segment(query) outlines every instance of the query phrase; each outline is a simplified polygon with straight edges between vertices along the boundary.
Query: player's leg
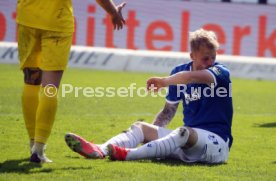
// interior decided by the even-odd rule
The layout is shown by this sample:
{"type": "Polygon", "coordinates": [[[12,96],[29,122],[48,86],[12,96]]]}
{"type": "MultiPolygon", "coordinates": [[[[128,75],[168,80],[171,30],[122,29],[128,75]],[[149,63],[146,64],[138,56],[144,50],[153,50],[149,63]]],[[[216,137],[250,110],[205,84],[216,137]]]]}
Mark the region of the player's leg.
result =
{"type": "Polygon", "coordinates": [[[63,73],[63,71],[43,71],[42,74],[42,81],[40,89],[39,99],[39,103],[37,108],[36,119],[35,136],[34,145],[32,151],[33,155],[32,156],[32,161],[37,162],[52,162],[48,159],[43,158],[47,158],[44,153],[45,149],[45,145],[50,135],[55,118],[56,113],[57,109],[57,96],[59,84],[63,73]]]}
{"type": "Polygon", "coordinates": [[[166,136],[150,142],[140,147],[133,149],[122,149],[122,148],[112,144],[108,145],[109,153],[111,159],[118,160],[133,160],[151,158],[164,158],[174,152],[177,148],[182,147],[186,145],[190,146],[194,144],[195,144],[197,137],[196,133],[194,132],[192,128],[186,127],[181,127],[171,132],[167,135],[166,136]]]}
{"type": "Polygon", "coordinates": [[[23,69],[24,75],[24,83],[22,95],[22,110],[26,128],[27,129],[30,141],[30,149],[31,149],[34,143],[35,131],[35,127],[36,113],[38,105],[39,99],[39,94],[42,71],[38,68],[28,68],[28,67],[23,69]]]}
{"type": "Polygon", "coordinates": [[[135,148],[141,143],[146,143],[153,140],[158,139],[158,127],[154,125],[144,122],[142,122],[138,121],[131,125],[131,126],[128,130],[113,137],[106,142],[104,144],[100,145],[101,150],[103,150],[103,152],[106,156],[108,153],[107,147],[110,143],[111,144],[126,148],[135,148]]]}
{"type": "Polygon", "coordinates": [[[30,144],[30,150],[34,144],[35,130],[35,124],[36,114],[38,103],[38,99],[41,81],[42,75],[42,71],[38,68],[41,57],[41,45],[40,47],[41,42],[37,30],[33,28],[27,27],[22,25],[18,25],[18,48],[20,64],[20,68],[23,70],[24,76],[24,84],[22,94],[22,110],[26,128],[29,136],[30,144]]]}
{"type": "Polygon", "coordinates": [[[42,69],[42,82],[39,97],[39,102],[37,110],[36,119],[35,138],[35,142],[34,146],[32,150],[32,161],[37,162],[48,162],[51,160],[45,160],[42,158],[47,158],[44,153],[46,143],[50,135],[55,118],[56,113],[57,109],[57,98],[59,85],[63,74],[63,72],[67,65],[72,39],[72,33],[66,33],[47,31],[42,31],[41,43],[42,45],[42,60],[40,64],[40,68],[42,69]]]}
{"type": "Polygon", "coordinates": [[[107,151],[107,145],[112,144],[128,148],[134,148],[141,143],[147,142],[158,138],[157,131],[157,126],[143,122],[134,122],[128,130],[121,133],[113,137],[103,144],[99,145],[94,144],[89,142],[83,138],[75,134],[71,133],[66,134],[65,139],[66,142],[69,147],[70,148],[74,151],[88,158],[102,158],[108,154],[107,151]]]}

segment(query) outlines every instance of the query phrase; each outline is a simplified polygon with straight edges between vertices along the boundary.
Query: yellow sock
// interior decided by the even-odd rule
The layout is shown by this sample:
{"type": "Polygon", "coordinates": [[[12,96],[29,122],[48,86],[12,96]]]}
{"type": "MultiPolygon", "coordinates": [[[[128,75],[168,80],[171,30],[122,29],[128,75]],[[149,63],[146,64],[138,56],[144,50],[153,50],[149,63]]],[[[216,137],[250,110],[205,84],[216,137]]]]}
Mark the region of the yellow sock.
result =
{"type": "MultiPolygon", "coordinates": [[[[57,107],[57,95],[52,96],[52,95],[49,96],[45,95],[45,91],[47,94],[47,89],[43,87],[41,87],[39,97],[39,103],[36,116],[36,120],[35,137],[35,142],[44,143],[46,143],[47,140],[50,135],[51,131],[54,121],[56,113],[57,107]]],[[[55,88],[51,89],[51,93],[53,90],[55,88]]]]}
{"type": "Polygon", "coordinates": [[[22,99],[22,109],[25,122],[25,124],[30,140],[35,138],[35,131],[36,113],[38,104],[38,100],[40,87],[39,85],[33,85],[25,84],[23,88],[22,99]]]}

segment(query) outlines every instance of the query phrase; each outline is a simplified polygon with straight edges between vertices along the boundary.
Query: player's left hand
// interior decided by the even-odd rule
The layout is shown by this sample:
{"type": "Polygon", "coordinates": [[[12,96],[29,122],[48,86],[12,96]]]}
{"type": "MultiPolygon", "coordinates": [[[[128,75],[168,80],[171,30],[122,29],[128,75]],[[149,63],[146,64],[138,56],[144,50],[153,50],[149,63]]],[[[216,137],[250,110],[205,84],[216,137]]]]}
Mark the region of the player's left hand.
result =
{"type": "Polygon", "coordinates": [[[125,20],[123,16],[122,15],[122,10],[126,4],[125,2],[123,3],[119,4],[121,5],[116,6],[116,10],[117,10],[115,14],[112,15],[112,23],[114,27],[114,30],[118,29],[116,30],[118,30],[122,29],[125,23],[125,20]]]}

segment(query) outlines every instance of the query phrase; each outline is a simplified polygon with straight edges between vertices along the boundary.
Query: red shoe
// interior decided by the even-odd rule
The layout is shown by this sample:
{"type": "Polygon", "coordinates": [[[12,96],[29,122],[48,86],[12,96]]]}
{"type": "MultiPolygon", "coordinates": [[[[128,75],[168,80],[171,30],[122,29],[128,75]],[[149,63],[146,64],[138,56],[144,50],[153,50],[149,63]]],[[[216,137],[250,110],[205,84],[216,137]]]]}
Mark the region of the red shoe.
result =
{"type": "Polygon", "coordinates": [[[126,160],[127,153],[129,152],[129,151],[122,147],[117,146],[112,144],[110,144],[106,147],[108,147],[108,154],[110,159],[113,160],[119,160],[123,161],[126,160]]]}
{"type": "Polygon", "coordinates": [[[70,149],[74,151],[87,158],[96,159],[102,159],[105,157],[104,155],[98,146],[85,140],[85,139],[75,134],[71,133],[67,133],[65,136],[65,141],[70,149]]]}

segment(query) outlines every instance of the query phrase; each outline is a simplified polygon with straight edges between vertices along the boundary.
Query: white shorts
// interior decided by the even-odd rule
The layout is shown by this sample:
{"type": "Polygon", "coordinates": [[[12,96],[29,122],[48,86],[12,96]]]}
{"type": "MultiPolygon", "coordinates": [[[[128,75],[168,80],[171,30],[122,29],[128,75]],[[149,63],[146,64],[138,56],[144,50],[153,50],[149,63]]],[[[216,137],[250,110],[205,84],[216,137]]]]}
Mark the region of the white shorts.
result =
{"type": "MultiPolygon", "coordinates": [[[[178,148],[169,156],[170,158],[179,159],[185,162],[189,162],[190,163],[194,162],[211,163],[222,163],[227,161],[228,157],[229,149],[228,144],[229,140],[226,142],[219,136],[217,134],[201,129],[195,128],[191,128],[196,131],[198,136],[198,140],[196,144],[192,147],[188,149],[178,148]]],[[[158,130],[158,137],[160,138],[165,136],[169,134],[173,130],[169,130],[165,128],[159,127],[158,130]]]]}

